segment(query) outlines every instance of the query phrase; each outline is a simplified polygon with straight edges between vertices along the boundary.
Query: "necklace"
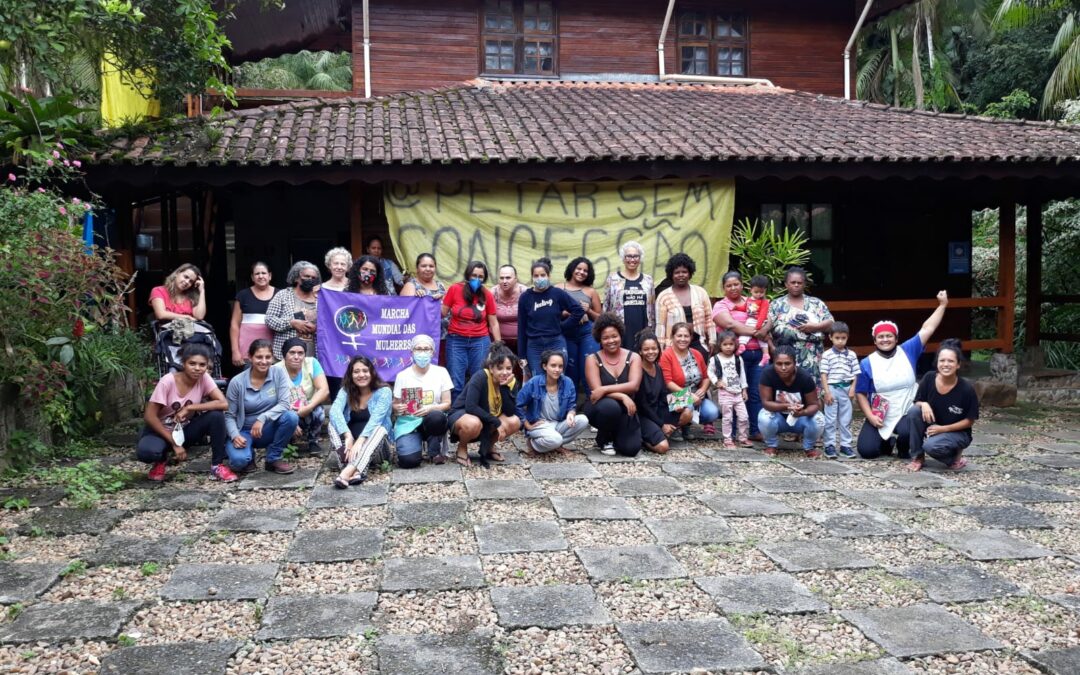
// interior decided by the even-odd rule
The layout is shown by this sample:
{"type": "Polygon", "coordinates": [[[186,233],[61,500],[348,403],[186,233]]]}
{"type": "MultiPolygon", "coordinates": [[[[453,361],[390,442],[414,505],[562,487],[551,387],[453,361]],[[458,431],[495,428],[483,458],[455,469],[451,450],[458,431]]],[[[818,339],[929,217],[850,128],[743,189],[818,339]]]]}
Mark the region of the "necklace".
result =
{"type": "Polygon", "coordinates": [[[613,367],[619,365],[620,361],[621,353],[621,348],[620,352],[617,356],[614,362],[608,361],[604,352],[602,350],[601,355],[602,359],[606,365],[613,366],[613,367]]]}

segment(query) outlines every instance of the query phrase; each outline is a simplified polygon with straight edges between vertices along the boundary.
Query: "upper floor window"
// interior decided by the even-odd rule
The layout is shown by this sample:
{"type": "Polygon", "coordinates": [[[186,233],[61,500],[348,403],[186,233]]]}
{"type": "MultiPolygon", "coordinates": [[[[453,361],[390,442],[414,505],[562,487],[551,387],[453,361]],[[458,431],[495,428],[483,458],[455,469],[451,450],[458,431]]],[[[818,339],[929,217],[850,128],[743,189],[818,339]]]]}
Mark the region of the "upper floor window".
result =
{"type": "Polygon", "coordinates": [[[482,24],[483,73],[524,75],[553,76],[557,73],[557,35],[554,3],[549,0],[484,0],[482,24]]]}
{"type": "Polygon", "coordinates": [[[691,75],[744,77],[749,73],[748,62],[749,49],[748,34],[748,20],[745,15],[729,13],[711,13],[703,11],[688,11],[680,14],[678,20],[678,49],[681,73],[691,75]]]}

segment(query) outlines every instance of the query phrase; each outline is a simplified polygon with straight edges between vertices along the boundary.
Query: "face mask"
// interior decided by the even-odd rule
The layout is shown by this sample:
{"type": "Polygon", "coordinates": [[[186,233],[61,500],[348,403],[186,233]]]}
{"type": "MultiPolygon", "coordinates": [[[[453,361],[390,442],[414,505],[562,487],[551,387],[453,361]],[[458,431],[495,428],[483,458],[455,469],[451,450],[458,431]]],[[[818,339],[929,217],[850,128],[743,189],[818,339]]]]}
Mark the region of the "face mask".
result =
{"type": "Polygon", "coordinates": [[[365,284],[369,284],[374,283],[375,275],[369,272],[362,272],[359,277],[360,281],[365,284]]]}
{"type": "Polygon", "coordinates": [[[469,279],[469,285],[470,289],[475,293],[479,290],[482,284],[481,280],[477,279],[469,279]]]}
{"type": "Polygon", "coordinates": [[[414,352],[412,356],[414,365],[420,368],[425,368],[429,366],[432,360],[432,354],[428,352],[414,352]]]}
{"type": "Polygon", "coordinates": [[[302,279],[299,284],[300,288],[303,292],[311,292],[319,284],[318,280],[312,279],[302,279]]]}
{"type": "Polygon", "coordinates": [[[550,278],[541,278],[534,280],[534,285],[536,289],[541,290],[546,290],[550,285],[550,278]]]}

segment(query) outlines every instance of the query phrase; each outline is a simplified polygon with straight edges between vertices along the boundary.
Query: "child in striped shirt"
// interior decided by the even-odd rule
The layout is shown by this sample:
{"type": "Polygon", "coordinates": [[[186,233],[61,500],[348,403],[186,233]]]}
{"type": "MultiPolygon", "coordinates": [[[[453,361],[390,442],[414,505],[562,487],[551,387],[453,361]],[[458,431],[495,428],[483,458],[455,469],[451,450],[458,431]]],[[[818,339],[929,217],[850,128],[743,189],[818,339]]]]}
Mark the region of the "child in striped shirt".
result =
{"type": "Polygon", "coordinates": [[[820,367],[824,406],[823,413],[825,422],[824,437],[824,453],[826,458],[837,459],[836,435],[837,423],[839,423],[840,446],[839,454],[846,458],[852,458],[856,456],[852,449],[853,439],[851,428],[855,381],[859,368],[858,358],[853,351],[847,348],[849,328],[845,322],[835,321],[832,327],[830,338],[832,345],[822,356],[820,367]]]}

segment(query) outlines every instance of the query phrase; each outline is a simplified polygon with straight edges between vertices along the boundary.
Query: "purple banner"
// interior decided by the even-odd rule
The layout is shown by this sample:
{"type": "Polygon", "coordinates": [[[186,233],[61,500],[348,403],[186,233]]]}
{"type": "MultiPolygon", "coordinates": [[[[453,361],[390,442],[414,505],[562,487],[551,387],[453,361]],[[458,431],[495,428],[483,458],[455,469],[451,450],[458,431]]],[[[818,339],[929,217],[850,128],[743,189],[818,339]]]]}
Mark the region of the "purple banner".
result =
{"type": "Polygon", "coordinates": [[[329,376],[342,377],[349,359],[358,353],[371,359],[383,380],[392,381],[400,371],[412,365],[410,342],[416,334],[428,334],[435,342],[435,352],[437,361],[440,333],[441,303],[429,297],[407,297],[367,295],[322,289],[319,293],[317,316],[317,358],[329,376]]]}

